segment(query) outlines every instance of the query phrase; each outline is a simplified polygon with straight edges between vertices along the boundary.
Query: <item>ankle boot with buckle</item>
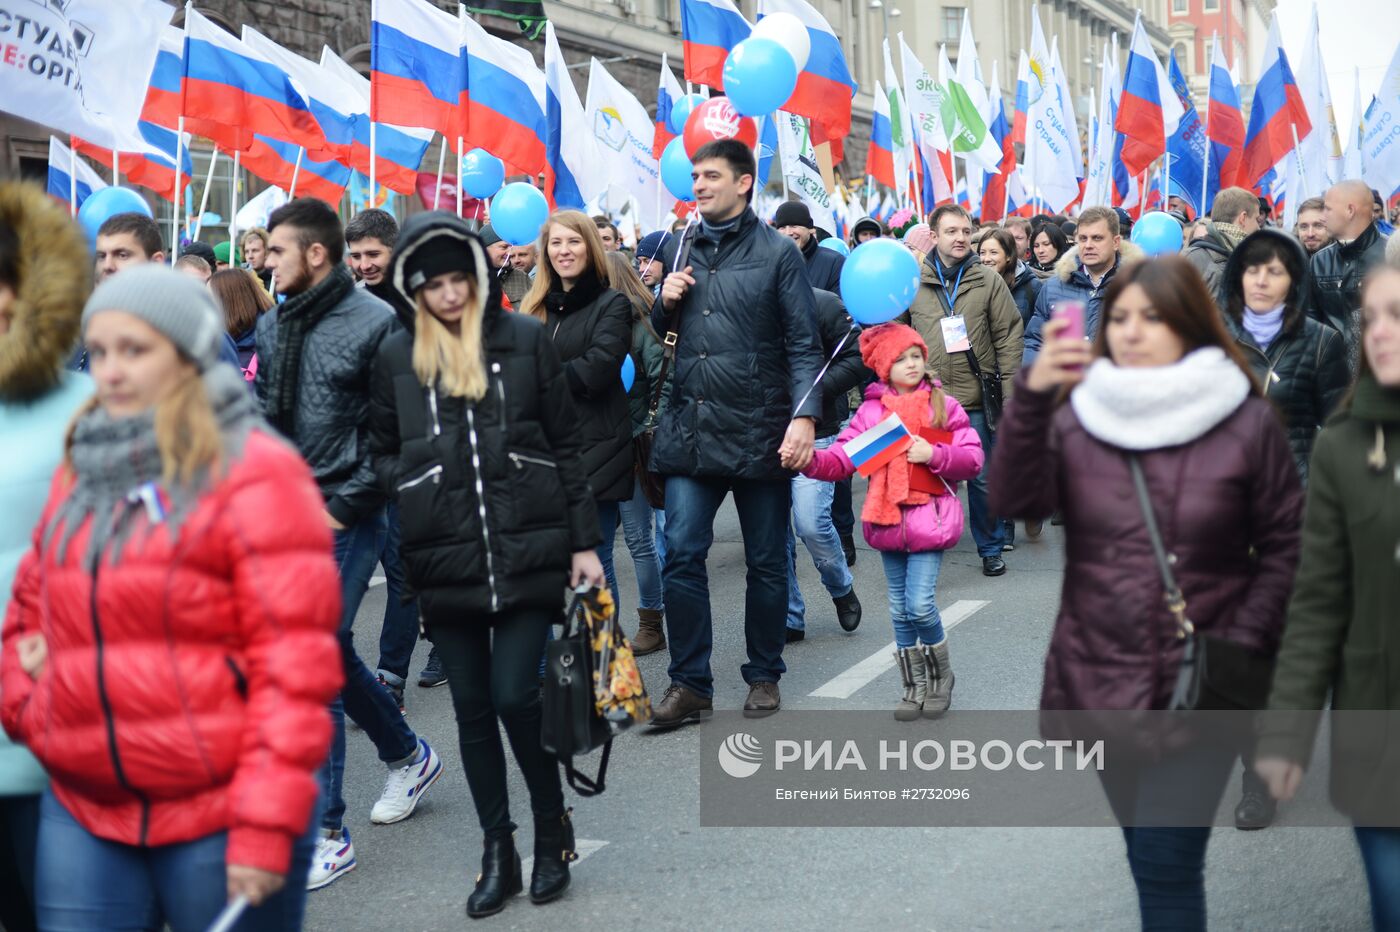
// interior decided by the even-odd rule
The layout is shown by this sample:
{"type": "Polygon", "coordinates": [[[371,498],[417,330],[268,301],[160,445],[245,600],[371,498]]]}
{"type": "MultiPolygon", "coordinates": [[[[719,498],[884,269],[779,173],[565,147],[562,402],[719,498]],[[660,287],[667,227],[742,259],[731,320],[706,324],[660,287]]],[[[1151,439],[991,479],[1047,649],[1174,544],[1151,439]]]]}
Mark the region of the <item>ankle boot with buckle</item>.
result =
{"type": "Polygon", "coordinates": [[[916,647],[898,649],[895,653],[897,664],[900,670],[904,688],[903,697],[895,707],[894,718],[898,721],[912,721],[919,718],[925,702],[927,685],[925,657],[916,647]]]}
{"type": "Polygon", "coordinates": [[[633,656],[641,656],[653,653],[663,649],[667,646],[663,625],[663,612],[659,610],[638,608],[639,624],[636,634],[632,639],[633,656]]]}
{"type": "Polygon", "coordinates": [[[488,917],[501,911],[509,900],[523,890],[521,858],[514,845],[513,834],[500,838],[487,837],[485,841],[481,872],[478,876],[475,887],[467,902],[467,915],[472,918],[488,917]]]}
{"type": "Polygon", "coordinates": [[[947,637],[937,645],[920,645],[922,650],[927,668],[927,691],[922,713],[925,718],[936,718],[946,712],[950,706],[955,677],[951,668],[947,637]]]}
{"type": "Polygon", "coordinates": [[[575,849],[575,837],[571,819],[572,809],[568,809],[560,818],[535,822],[534,860],[530,889],[530,900],[536,904],[543,904],[556,899],[564,893],[570,882],[569,863],[578,859],[575,849]]]}

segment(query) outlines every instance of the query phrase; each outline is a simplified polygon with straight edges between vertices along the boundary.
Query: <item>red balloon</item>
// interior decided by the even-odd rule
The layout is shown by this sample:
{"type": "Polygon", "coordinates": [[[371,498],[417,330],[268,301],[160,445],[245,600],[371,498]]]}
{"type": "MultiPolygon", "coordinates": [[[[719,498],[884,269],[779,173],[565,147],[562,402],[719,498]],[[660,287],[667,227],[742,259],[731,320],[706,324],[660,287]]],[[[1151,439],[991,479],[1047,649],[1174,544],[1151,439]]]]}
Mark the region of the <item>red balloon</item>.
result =
{"type": "Polygon", "coordinates": [[[715,97],[694,108],[686,122],[683,135],[683,142],[686,153],[691,157],[704,145],[713,141],[733,138],[753,149],[758,141],[757,125],[753,119],[740,116],[726,97],[715,97]]]}

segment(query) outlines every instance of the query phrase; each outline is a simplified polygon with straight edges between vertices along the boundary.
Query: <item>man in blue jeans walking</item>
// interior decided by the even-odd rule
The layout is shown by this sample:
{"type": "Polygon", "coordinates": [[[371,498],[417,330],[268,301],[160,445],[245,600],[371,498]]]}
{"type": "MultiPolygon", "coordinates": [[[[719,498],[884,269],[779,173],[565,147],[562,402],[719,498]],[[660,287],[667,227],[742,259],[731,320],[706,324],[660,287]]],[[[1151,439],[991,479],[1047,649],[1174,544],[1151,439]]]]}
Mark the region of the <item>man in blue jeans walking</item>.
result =
{"type": "Polygon", "coordinates": [[[342,695],[331,707],[334,738],[322,782],[324,812],[307,882],[308,889],[322,888],[355,867],[354,847],[344,826],[345,713],[364,729],[389,771],[384,790],[372,810],[371,821],[384,824],[408,818],[442,769],[437,753],[408,726],[396,703],[355,651],[351,626],[383,548],[387,530],[384,501],[368,459],[367,422],[370,375],[380,341],[397,325],[391,308],[355,285],[342,260],[345,248],[344,232],[335,211],[319,200],[303,197],[277,209],[269,220],[268,264],[286,301],[261,316],[255,332],[259,362],[255,388],[266,419],[296,447],[312,470],[325,499],[327,522],[334,531],[334,550],[342,585],[342,615],[339,636],[345,679],[342,695]]]}
{"type": "Polygon", "coordinates": [[[748,205],[757,171],[751,149],[732,139],[705,144],[694,156],[692,178],[701,223],[689,227],[677,247],[679,260],[665,280],[651,320],[675,351],[671,400],[655,431],[651,468],[666,479],[666,561],[663,577],[672,682],[654,711],[653,725],[668,727],[711,714],[713,683],[710,661],[713,638],[706,560],[713,537],[713,520],[725,496],[732,491],[744,540],[746,564],[745,636],[748,658],[741,671],[750,688],[744,709],[748,715],[767,715],[779,709],[787,593],[787,547],[792,471],[810,463],[823,394],[813,384],[823,362],[812,294],[801,253],[791,241],[760,221],[748,205]]]}

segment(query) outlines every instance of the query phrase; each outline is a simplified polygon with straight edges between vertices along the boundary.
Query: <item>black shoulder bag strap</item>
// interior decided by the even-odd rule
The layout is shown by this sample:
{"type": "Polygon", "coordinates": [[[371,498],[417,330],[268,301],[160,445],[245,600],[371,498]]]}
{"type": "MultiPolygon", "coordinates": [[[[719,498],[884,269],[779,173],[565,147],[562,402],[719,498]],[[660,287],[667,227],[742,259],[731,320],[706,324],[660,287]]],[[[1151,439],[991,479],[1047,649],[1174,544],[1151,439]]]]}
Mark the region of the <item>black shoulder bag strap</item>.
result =
{"type": "MultiPolygon", "coordinates": [[[[662,340],[663,357],[656,384],[653,389],[645,425],[647,429],[654,428],[664,389],[674,357],[677,343],[681,309],[679,303],[666,317],[666,332],[662,340]]],[[[691,248],[698,225],[691,225],[686,227],[680,238],[672,271],[678,271],[686,266],[691,248]]]]}
{"type": "MultiPolygon", "coordinates": [[[[982,388],[985,397],[989,380],[984,377],[979,362],[971,345],[971,338],[969,333],[969,349],[964,352],[974,378],[982,388]]],[[[958,316],[954,309],[955,295],[950,297],[945,286],[938,294],[948,316],[951,317],[958,316]]],[[[1002,378],[999,367],[999,362],[995,358],[995,346],[994,349],[994,365],[995,381],[999,384],[1002,378]]],[[[989,418],[988,423],[989,428],[994,431],[995,427],[989,418]]],[[[987,403],[984,397],[984,410],[987,403]]]]}

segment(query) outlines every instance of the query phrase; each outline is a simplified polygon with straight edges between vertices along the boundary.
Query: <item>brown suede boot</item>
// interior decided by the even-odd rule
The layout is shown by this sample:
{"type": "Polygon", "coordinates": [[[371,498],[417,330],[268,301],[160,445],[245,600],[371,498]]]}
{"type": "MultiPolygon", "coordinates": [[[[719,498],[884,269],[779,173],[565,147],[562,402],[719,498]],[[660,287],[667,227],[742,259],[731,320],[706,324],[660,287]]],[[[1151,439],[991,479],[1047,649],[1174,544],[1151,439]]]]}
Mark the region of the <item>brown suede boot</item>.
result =
{"type": "Polygon", "coordinates": [[[665,649],[667,645],[663,625],[663,612],[658,610],[638,608],[639,622],[637,632],[631,640],[634,656],[642,656],[665,649]]]}

